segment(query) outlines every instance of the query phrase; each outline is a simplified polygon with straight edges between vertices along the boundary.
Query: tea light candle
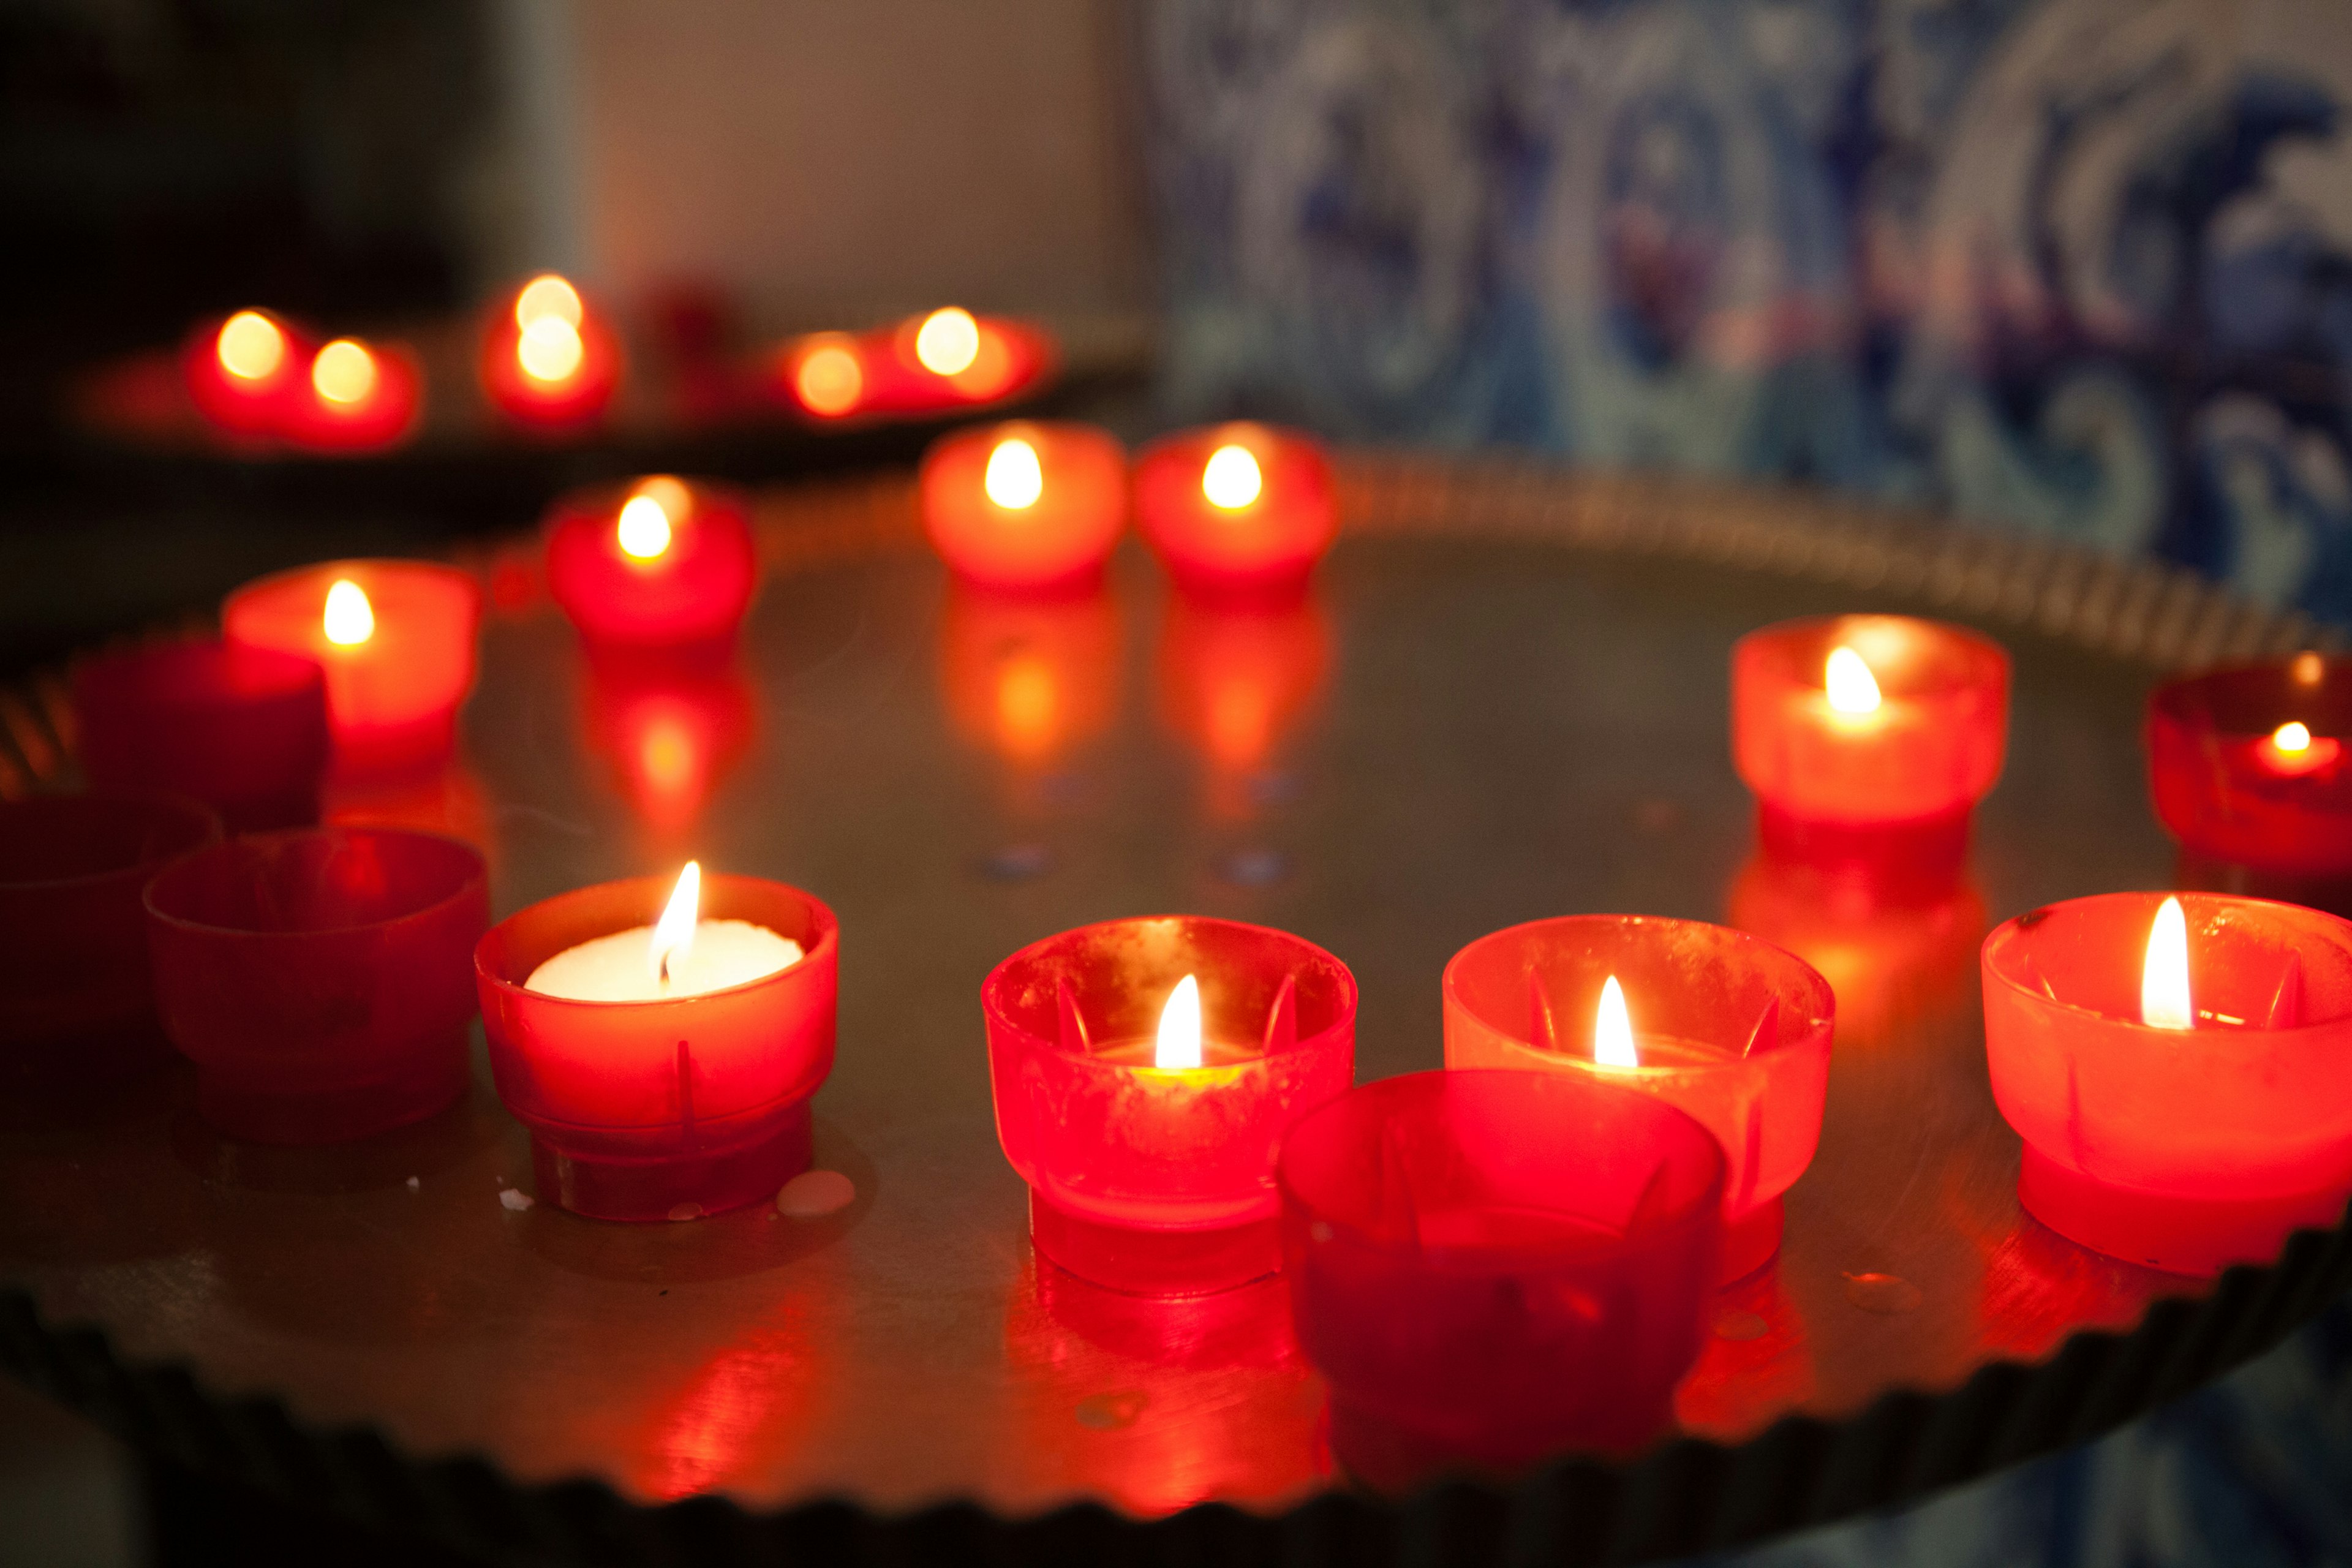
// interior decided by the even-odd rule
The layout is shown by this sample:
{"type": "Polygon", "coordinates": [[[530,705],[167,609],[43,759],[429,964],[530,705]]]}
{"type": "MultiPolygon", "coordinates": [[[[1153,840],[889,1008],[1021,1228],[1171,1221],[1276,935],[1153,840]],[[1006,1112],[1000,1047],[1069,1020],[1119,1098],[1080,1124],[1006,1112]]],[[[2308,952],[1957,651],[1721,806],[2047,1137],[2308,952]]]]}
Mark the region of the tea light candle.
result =
{"type": "Polygon", "coordinates": [[[1537,1069],[1603,1079],[1655,1096],[1688,1112],[1720,1141],[1728,1156],[1723,1279],[1738,1279],[1768,1263],[1780,1246],[1783,1194],[1810,1164],[1818,1142],[1824,1107],[1835,1005],[1829,984],[1803,962],[1750,934],[1703,922],[1616,915],[1584,915],[1533,921],[1484,936],[1455,953],[1441,979],[1448,1068],[1537,1069]]]}
{"type": "Polygon", "coordinates": [[[1667,1426],[1674,1387],[1698,1357],[1717,1272],[1727,1164],[1717,1141],[1686,1113],[1617,1081],[1545,1071],[1418,1072],[1363,1085],[1299,1119],[1284,1142],[1279,1165],[1286,1265],[1299,1348],[1329,1382],[1332,1449],[1355,1476],[1380,1490],[1403,1490],[1463,1466],[1509,1474],[1572,1448],[1631,1451],[1667,1426]]]}
{"type": "Polygon", "coordinates": [[[367,1136],[432,1115],[457,1100],[469,1081],[469,1026],[477,1008],[466,959],[488,922],[488,871],[479,852],[452,838],[394,829],[331,827],[244,836],[190,857],[152,879],[143,900],[159,1007],[170,1039],[197,1066],[197,1110],[230,1136],[273,1143],[328,1143],[367,1136]]]}
{"type": "Polygon", "coordinates": [[[160,787],[216,809],[232,832],[314,824],[330,747],[324,677],[317,662],[292,655],[207,640],[119,650],[82,661],[72,671],[72,691],[83,773],[97,789],[121,791],[160,787]]]}
{"type": "Polygon", "coordinates": [[[1980,952],[1987,1045],[1994,1099],[2025,1143],[2018,1186],[2021,1204],[2049,1228],[2095,1250],[2151,1268],[2207,1276],[2231,1263],[2273,1261],[2294,1228],[2336,1226],[2352,1193],[2352,1098],[2343,1091],[2352,1055],[2352,922],[2300,906],[2205,894],[2118,893],[2071,900],[2032,911],[1995,929],[1980,952]]]}
{"type": "Polygon", "coordinates": [[[324,669],[337,772],[355,774],[395,771],[445,756],[452,745],[457,708],[473,684],[480,595],[473,579],[455,568],[421,562],[352,560],[294,569],[257,580],[233,592],[222,606],[224,634],[231,645],[297,655],[314,660],[324,669]]]}
{"type": "Polygon", "coordinates": [[[746,497],[725,487],[655,475],[616,490],[604,489],[567,497],[553,507],[547,530],[547,565],[550,594],[590,644],[635,650],[719,651],[735,637],[753,595],[758,570],[746,497]]]}
{"type": "Polygon", "coordinates": [[[1319,443],[1304,433],[1255,424],[1233,424],[1170,434],[1143,449],[1134,476],[1137,527],[1177,584],[1191,590],[1222,594],[1276,594],[1297,591],[1336,537],[1339,517],[1330,466],[1319,443]]]}
{"type": "Polygon", "coordinates": [[[599,310],[593,310],[570,281],[551,272],[530,279],[492,317],[483,340],[479,374],[487,395],[502,414],[517,424],[546,433],[568,432],[593,424],[604,416],[617,390],[624,367],[619,342],[599,310]]]}
{"type": "Polygon", "coordinates": [[[1097,578],[1126,522],[1126,468],[1124,449],[1109,433],[1084,424],[1022,422],[958,431],[935,441],[923,458],[919,488],[925,529],[940,556],[957,575],[977,584],[1011,591],[1082,586],[1097,578]]]}
{"type": "Polygon", "coordinates": [[[1040,1257],[1086,1279],[1135,1295],[1205,1295],[1274,1273],[1280,1266],[1279,1204],[1272,1180],[1276,1150],[1286,1131],[1303,1113],[1345,1091],[1352,1079],[1356,983],[1331,954],[1286,932],[1204,917],[1174,916],[1106,921],[1055,935],[1009,956],[988,976],[982,992],[1000,1141],[1009,1161],[1029,1185],[1032,1240],[1040,1257]]]}
{"type": "Polygon", "coordinates": [[[1054,374],[1059,354],[1052,335],[1036,323],[974,315],[958,307],[946,307],[869,333],[814,333],[788,343],[778,359],[789,405],[821,420],[877,416],[917,416],[986,405],[1037,390],[1054,374]]]}
{"type": "Polygon", "coordinates": [[[1732,745],[1737,771],[1759,801],[1762,835],[1778,854],[1820,858],[1879,854],[1957,863],[1965,848],[1969,812],[1999,778],[2005,754],[2010,661],[1997,643],[1958,626],[1896,616],[1843,616],[1783,623],[1748,635],[1736,645],[1731,664],[1732,745]]]}
{"type": "Polygon", "coordinates": [[[691,862],[672,889],[649,877],[604,884],[533,905],[491,930],[476,951],[476,971],[494,1077],[506,1106],[530,1129],[538,1196],[584,1215],[622,1221],[685,1218],[767,1200],[810,1163],[810,1100],[833,1066],[837,989],[838,924],[826,906],[802,890],[754,878],[703,876],[691,862]]]}
{"type": "Polygon", "coordinates": [[[200,416],[214,428],[239,437],[271,437],[284,432],[295,406],[306,391],[310,355],[308,343],[287,321],[266,310],[246,310],[202,325],[189,339],[182,355],[183,380],[200,416]]]}
{"type": "Polygon", "coordinates": [[[356,452],[384,449],[404,440],[416,423],[422,408],[422,378],[412,355],[404,348],[373,346],[354,338],[339,338],[320,347],[309,362],[302,387],[291,402],[288,433],[299,445],[322,452],[356,452]]]}
{"type": "Polygon", "coordinates": [[[2159,820],[2182,847],[2208,858],[2290,877],[2330,878],[2352,875],[2352,767],[2346,763],[2345,737],[2352,734],[2352,660],[2305,651],[2287,658],[2230,668],[2168,682],[2151,693],[2146,722],[2150,788],[2159,820]]]}

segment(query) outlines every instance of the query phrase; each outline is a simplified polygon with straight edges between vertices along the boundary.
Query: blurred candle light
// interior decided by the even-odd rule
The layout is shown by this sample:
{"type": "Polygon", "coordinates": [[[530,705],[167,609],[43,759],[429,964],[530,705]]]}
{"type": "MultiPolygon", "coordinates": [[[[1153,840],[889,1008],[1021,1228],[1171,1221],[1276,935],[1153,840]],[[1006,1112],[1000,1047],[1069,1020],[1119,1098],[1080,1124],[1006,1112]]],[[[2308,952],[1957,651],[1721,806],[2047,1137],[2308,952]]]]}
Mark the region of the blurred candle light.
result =
{"type": "Polygon", "coordinates": [[[856,411],[864,393],[866,378],[856,340],[845,334],[820,334],[801,345],[792,374],[793,387],[803,408],[823,417],[839,417],[856,411]]]}
{"type": "Polygon", "coordinates": [[[1079,588],[1097,579],[1125,525],[1127,499],[1125,450],[1108,431],[1075,423],[1024,421],[954,432],[935,441],[923,459],[919,489],[925,530],[939,554],[960,578],[994,589],[1026,592],[1079,588]]]}
{"type": "Polygon", "coordinates": [[[307,392],[308,350],[289,326],[268,311],[248,308],[199,327],[188,340],[181,360],[184,384],[199,415],[215,429],[235,437],[263,437],[284,434],[300,399],[307,392]]]}
{"type": "Polygon", "coordinates": [[[422,405],[422,377],[404,350],[374,348],[355,338],[341,338],[323,345],[311,359],[308,374],[309,398],[296,403],[285,432],[298,444],[315,450],[353,452],[381,449],[399,443],[415,425],[422,405]]]}
{"type": "Polygon", "coordinates": [[[922,321],[916,336],[916,355],[924,368],[940,376],[953,376],[970,368],[980,353],[981,337],[978,324],[969,311],[951,307],[933,311],[922,321]]]}
{"type": "Polygon", "coordinates": [[[484,340],[481,365],[482,384],[495,405],[516,423],[542,431],[575,430],[602,417],[617,389],[622,369],[620,348],[609,327],[569,280],[552,273],[530,279],[493,319],[484,340]]]}
{"type": "Polygon", "coordinates": [[[545,524],[548,590],[599,658],[618,648],[639,659],[657,652],[669,662],[709,662],[732,643],[757,586],[757,552],[749,524],[749,500],[729,487],[656,474],[623,487],[598,487],[558,498],[545,524]]]}

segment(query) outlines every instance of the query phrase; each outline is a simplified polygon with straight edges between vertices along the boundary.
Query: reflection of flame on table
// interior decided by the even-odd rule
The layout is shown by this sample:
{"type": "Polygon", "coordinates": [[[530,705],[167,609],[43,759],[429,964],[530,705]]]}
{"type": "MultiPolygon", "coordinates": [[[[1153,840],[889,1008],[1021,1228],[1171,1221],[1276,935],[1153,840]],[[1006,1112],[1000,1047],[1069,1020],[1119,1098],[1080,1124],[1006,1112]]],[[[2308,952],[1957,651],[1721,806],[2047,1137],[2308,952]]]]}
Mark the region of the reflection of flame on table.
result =
{"type": "Polygon", "coordinates": [[[592,663],[583,678],[589,748],[610,762],[622,795],[653,833],[674,837],[692,826],[717,784],[749,752],[755,726],[756,705],[751,682],[740,668],[730,663],[718,668],[645,672],[592,663]]]}
{"type": "Polygon", "coordinates": [[[654,1498],[669,1500],[736,1483],[768,1458],[765,1450],[782,1439],[788,1442],[808,1428],[817,1365],[803,1326],[790,1315],[785,1322],[758,1329],[744,1342],[717,1351],[691,1377],[677,1395],[652,1414],[634,1480],[654,1498]]]}
{"type": "Polygon", "coordinates": [[[1045,771],[1075,747],[1106,731],[1116,713],[1119,696],[1122,632],[1119,605],[1107,590],[1068,596],[1034,597],[993,594],[958,584],[946,602],[940,633],[940,680],[950,721],[964,740],[1024,769],[1045,771]]]}
{"type": "Polygon", "coordinates": [[[1279,605],[1228,605],[1178,596],[1171,601],[1157,655],[1158,700],[1164,723],[1200,752],[1212,769],[1212,809],[1222,817],[1247,815],[1244,786],[1249,776],[1263,770],[1318,700],[1331,664],[1333,637],[1328,615],[1314,596],[1279,605]]]}
{"type": "Polygon", "coordinates": [[[1740,869],[1727,891],[1727,922],[1792,952],[1828,979],[1837,1000],[1837,1035],[1842,1044],[1887,1040],[1904,1023],[1942,1006],[1975,976],[1975,957],[1985,931],[1986,910],[1981,894],[1968,882],[1916,901],[1851,867],[1833,871],[1759,852],[1740,869]]]}

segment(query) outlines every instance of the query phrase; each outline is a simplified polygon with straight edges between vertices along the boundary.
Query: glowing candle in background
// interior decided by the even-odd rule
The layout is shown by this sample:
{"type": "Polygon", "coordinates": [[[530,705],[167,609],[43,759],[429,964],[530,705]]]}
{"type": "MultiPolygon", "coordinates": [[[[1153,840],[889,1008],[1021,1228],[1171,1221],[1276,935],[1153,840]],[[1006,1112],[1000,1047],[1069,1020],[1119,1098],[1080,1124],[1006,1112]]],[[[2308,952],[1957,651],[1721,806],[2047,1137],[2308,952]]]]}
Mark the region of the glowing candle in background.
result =
{"type": "Polygon", "coordinates": [[[594,650],[623,649],[635,658],[654,650],[708,658],[731,646],[757,586],[757,553],[749,521],[750,499],[729,487],[653,475],[621,488],[597,488],[562,497],[551,509],[546,525],[548,591],[594,650]]]}
{"type": "Polygon", "coordinates": [[[1304,433],[1255,424],[1237,424],[1177,432],[1148,446],[1139,458],[1134,482],[1138,528],[1176,583],[1190,591],[1217,595],[1284,595],[1297,593],[1335,537],[1339,520],[1328,460],[1318,442],[1304,433]]]}
{"type": "Polygon", "coordinates": [[[2352,769],[2345,763],[2345,737],[2352,734],[2352,661],[2308,651],[2283,658],[2226,668],[2167,682],[2149,698],[2145,730],[2151,794],[2159,820],[2189,856],[2277,878],[2323,880],[2352,876],[2352,769]]]}
{"type": "Polygon", "coordinates": [[[290,325],[266,310],[245,310],[201,326],[190,336],[182,356],[183,382],[200,416],[215,429],[236,437],[265,437],[283,433],[306,391],[310,357],[307,346],[290,325]]]}
{"type": "Polygon", "coordinates": [[[1059,423],[1018,422],[955,432],[936,441],[924,457],[919,484],[924,527],[940,554],[958,577],[1000,591],[1041,591],[1082,588],[1098,577],[1126,523],[1126,454],[1115,437],[1095,426],[1059,423]]]}
{"type": "Polygon", "coordinates": [[[493,317],[484,336],[480,369],[484,390],[501,413],[519,425],[547,432],[576,430],[602,419],[617,390],[624,364],[619,344],[609,326],[570,281],[552,273],[529,279],[493,317]]]}
{"type": "Polygon", "coordinates": [[[844,332],[814,335],[788,347],[785,353],[786,376],[793,396],[803,411],[823,418],[839,418],[857,410],[865,391],[866,376],[857,340],[844,332]]]}

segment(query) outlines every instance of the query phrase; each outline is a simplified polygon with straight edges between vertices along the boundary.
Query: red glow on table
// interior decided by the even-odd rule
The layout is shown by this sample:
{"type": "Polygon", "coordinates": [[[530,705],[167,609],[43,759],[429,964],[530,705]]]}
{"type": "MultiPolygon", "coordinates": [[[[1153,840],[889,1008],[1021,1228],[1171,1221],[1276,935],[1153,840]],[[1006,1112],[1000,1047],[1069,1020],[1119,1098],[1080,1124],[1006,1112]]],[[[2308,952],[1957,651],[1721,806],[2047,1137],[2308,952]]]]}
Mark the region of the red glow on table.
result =
{"type": "Polygon", "coordinates": [[[781,970],[720,989],[643,1001],[582,1001],[530,990],[525,984],[546,961],[590,942],[646,925],[676,903],[676,885],[667,877],[636,878],[577,890],[533,905],[493,928],[476,951],[476,968],[494,1077],[502,1100],[530,1129],[539,1197],[595,1217],[636,1220],[689,1217],[768,1199],[811,1159],[809,1101],[833,1067],[837,991],[838,923],[822,901],[786,885],[746,876],[701,877],[700,918],[745,921],[799,945],[803,956],[781,970]]]}
{"type": "Polygon", "coordinates": [[[977,584],[1012,591],[1080,585],[1097,577],[1126,524],[1127,481],[1125,452],[1114,437],[1094,426],[1069,423],[1015,422],[954,432],[934,443],[923,458],[919,485],[923,523],[935,549],[957,575],[977,584]]]}
{"type": "Polygon", "coordinates": [[[1279,1164],[1286,1259],[1299,1346],[1330,1383],[1332,1447],[1356,1478],[1381,1490],[1401,1490],[1462,1467],[1508,1474],[1571,1448],[1638,1449],[1668,1425],[1674,1386],[1697,1358],[1718,1268],[1726,1168],[1723,1152],[1703,1126],[1668,1103],[1606,1079],[1524,1070],[1405,1074],[1362,1086],[1301,1119],[1286,1140],[1279,1164]]]}
{"type": "Polygon", "coordinates": [[[223,629],[229,643],[310,658],[324,668],[338,771],[355,773],[394,771],[428,763],[446,754],[453,742],[457,709],[473,683],[480,595],[471,577],[454,568],[418,561],[352,560],[294,569],[257,580],[232,593],[223,605],[223,629]]]}
{"type": "Polygon", "coordinates": [[[714,788],[747,754],[755,731],[757,708],[750,680],[731,662],[700,669],[640,668],[625,660],[592,661],[585,673],[586,732],[590,750],[610,762],[625,799],[656,837],[675,837],[694,826],[714,788]]]}
{"type": "Polygon", "coordinates": [[[944,608],[939,642],[941,685],[951,723],[963,738],[1027,770],[1041,770],[1109,729],[1119,705],[1123,637],[1118,601],[1106,591],[1056,597],[1001,595],[957,584],[951,588],[944,608]]]}
{"type": "Polygon", "coordinates": [[[491,318],[483,341],[479,371],[485,391],[497,407],[514,423],[546,432],[566,432],[594,424],[604,415],[619,385],[625,363],[619,342],[604,317],[568,280],[551,273],[530,279],[491,318]]]}
{"type": "Polygon", "coordinates": [[[2001,925],[1985,942],[1981,961],[1990,1081],[2002,1114],[2026,1142],[2019,1194],[2028,1212],[2074,1241],[2131,1262],[2188,1274],[2210,1274],[2232,1262],[2270,1262],[2295,1226],[2334,1227],[2352,1194],[2352,922],[2298,906],[2207,894],[2178,894],[2175,915],[2165,894],[2119,893],[2056,903],[2001,925]]]}
{"type": "Polygon", "coordinates": [[[220,838],[221,824],[212,813],[189,800],[124,793],[0,801],[0,1080],[15,1086],[104,1081],[163,1058],[141,898],[147,882],[170,861],[220,838]]]}
{"type": "Polygon", "coordinates": [[[1334,638],[1326,607],[1312,596],[1276,604],[1202,600],[1179,595],[1168,606],[1154,661],[1161,720],[1210,763],[1212,814],[1229,818],[1249,814],[1249,782],[1274,761],[1281,746],[1314,710],[1331,668],[1334,638]]]}
{"type": "Polygon", "coordinates": [[[1213,594],[1275,595],[1297,591],[1336,537],[1339,515],[1329,462],[1319,442],[1306,433],[1257,424],[1241,423],[1176,432],[1147,446],[1137,461],[1134,500],[1138,528],[1172,578],[1187,589],[1213,594]]]}
{"type": "Polygon", "coordinates": [[[622,487],[574,494],[555,504],[547,527],[547,572],[550,593],[588,642],[616,648],[670,650],[716,649],[732,641],[751,602],[758,575],[747,497],[728,487],[656,475],[622,487]]]}
{"type": "Polygon", "coordinates": [[[301,388],[291,402],[286,434],[298,444],[320,452],[378,451],[398,444],[410,434],[420,416],[423,400],[423,379],[412,355],[402,347],[372,345],[353,338],[338,338],[320,347],[309,362],[301,388]]]}
{"type": "Polygon", "coordinates": [[[197,1065],[197,1108],[210,1123],[232,1136],[275,1143],[325,1143],[366,1136],[430,1116],[457,1100],[469,1079],[468,1026],[477,1009],[467,959],[488,921],[488,872],[478,852],[448,837],[384,829],[322,828],[247,836],[205,850],[162,873],[147,889],[145,905],[159,1007],[170,1039],[197,1065]]]}
{"type": "Polygon", "coordinates": [[[1780,623],[1740,638],[1731,660],[1732,747],[1739,775],[1758,797],[1765,838],[1782,855],[1825,859],[1863,858],[1931,858],[1956,865],[1966,846],[1969,814],[1999,777],[2005,755],[2010,661],[1999,645],[1973,632],[1940,623],[1891,616],[1843,616],[1780,623]]]}
{"type": "Polygon", "coordinates": [[[1985,931],[1986,909],[1982,894],[1971,884],[1948,885],[1927,894],[1829,872],[1812,863],[1786,860],[1764,851],[1750,858],[1735,878],[1727,896],[1727,921],[1796,955],[1827,980],[1835,996],[1837,1037],[1841,1045],[1895,1045],[1904,1023],[1936,1011],[1973,980],[1976,955],[1985,931]]]}
{"type": "Polygon", "coordinates": [[[998,1129],[1007,1158],[1031,1188],[1031,1237],[1039,1254],[1083,1279],[1134,1294],[1183,1296],[1224,1289],[1276,1271],[1280,1257],[1273,1158],[1285,1131],[1300,1114],[1345,1090],[1352,1076],[1356,984],[1345,966],[1326,952],[1285,932],[1202,917],[1178,916],[1107,921],[1061,933],[1021,950],[999,964],[982,987],[998,1129]]]}
{"type": "Polygon", "coordinates": [[[1633,916],[1584,915],[1533,921],[1484,936],[1455,953],[1443,975],[1446,1065],[1452,1068],[1537,1068],[1633,1087],[1681,1108],[1714,1132],[1727,1152],[1725,1280],[1739,1278],[1769,1262],[1780,1244],[1783,1194],[1810,1164],[1818,1143],[1825,1100],[1835,1001],[1828,983],[1799,959],[1748,933],[1702,922],[1633,916]],[[1614,1007],[1603,1010],[1612,980],[1618,984],[1614,1007]]]}
{"type": "Polygon", "coordinates": [[[110,653],[77,664],[72,681],[80,759],[90,784],[103,790],[165,789],[215,807],[233,832],[308,825],[318,820],[320,786],[330,751],[325,682],[320,665],[308,658],[214,641],[156,645],[110,653]]]}
{"type": "Polygon", "coordinates": [[[310,346],[295,328],[271,312],[247,309],[204,324],[191,335],[182,355],[182,378],[199,414],[214,428],[238,437],[273,437],[283,432],[308,388],[310,346]]]}
{"type": "Polygon", "coordinates": [[[2346,765],[2344,736],[2352,735],[2352,660],[2306,652],[2286,658],[2226,668],[2168,682],[2150,696],[2146,726],[2151,791],[2158,815],[2169,833],[2193,855],[2286,877],[2328,878],[2352,873],[2352,766],[2346,765]]]}
{"type": "Polygon", "coordinates": [[[883,416],[917,416],[984,406],[1037,389],[1049,380],[1057,367],[1058,351],[1052,335],[1035,323],[983,316],[950,307],[864,333],[823,332],[788,342],[777,358],[778,374],[787,403],[809,416],[823,420],[883,416]]]}

